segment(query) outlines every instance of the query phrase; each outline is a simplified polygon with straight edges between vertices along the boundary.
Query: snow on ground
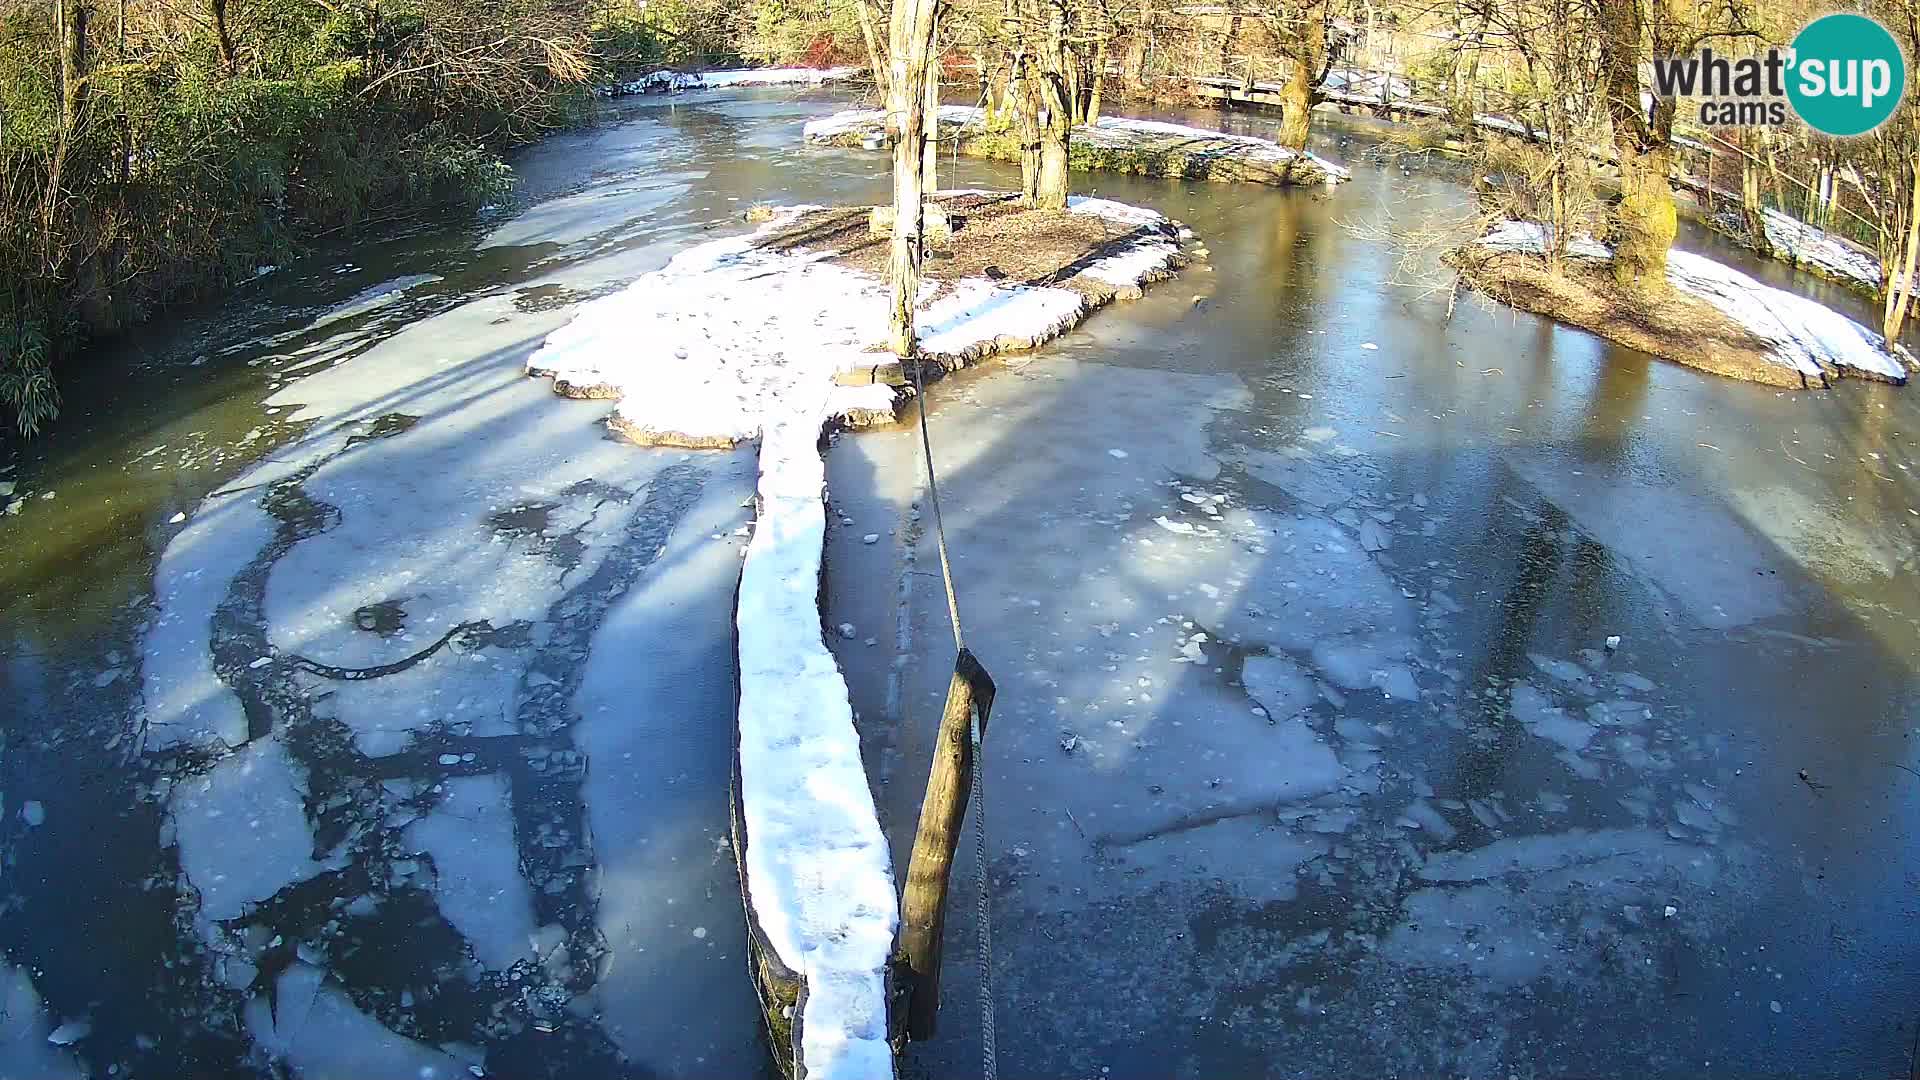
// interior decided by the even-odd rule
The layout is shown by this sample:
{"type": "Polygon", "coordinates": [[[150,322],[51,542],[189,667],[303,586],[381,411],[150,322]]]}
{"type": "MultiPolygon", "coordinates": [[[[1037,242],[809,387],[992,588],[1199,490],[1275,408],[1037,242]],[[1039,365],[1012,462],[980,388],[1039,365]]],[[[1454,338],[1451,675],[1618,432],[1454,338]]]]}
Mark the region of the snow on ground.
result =
{"type": "Polygon", "coordinates": [[[826,69],[794,68],[734,69],[697,72],[677,72],[665,69],[653,72],[632,81],[603,88],[600,93],[609,96],[622,96],[655,92],[677,92],[690,90],[738,87],[788,85],[820,85],[827,82],[845,80],[858,74],[860,69],[853,67],[836,67],[826,69]]]}
{"type": "MultiPolygon", "coordinates": [[[[619,428],[699,445],[760,438],[759,513],[738,590],[739,768],[745,835],[745,887],[755,917],[782,963],[807,979],[800,1052],[810,1077],[890,1076],[884,970],[898,921],[890,857],[871,797],[843,677],[821,634],[818,595],[825,524],[825,468],[818,446],[823,425],[854,410],[892,410],[890,387],[837,387],[834,373],[872,365],[887,324],[887,287],[875,278],[825,261],[820,253],[759,250],[755,239],[794,220],[805,208],[785,210],[755,234],[700,245],[621,291],[588,305],[527,360],[528,371],[620,399],[612,422],[619,428]]],[[[1026,346],[1059,333],[1089,311],[1090,301],[1072,289],[1005,286],[981,279],[956,281],[922,316],[922,352],[968,358],[1008,342],[1026,346]]],[[[1173,240],[1156,232],[1095,265],[1095,277],[1112,285],[1136,286],[1176,263],[1173,240]]],[[[1071,208],[1131,227],[1167,223],[1158,214],[1101,200],[1077,200],[1071,208]]]]}
{"type": "MultiPolygon", "coordinates": [[[[1900,362],[1883,348],[1882,340],[1876,333],[1812,300],[1764,284],[1703,255],[1676,249],[1669,252],[1667,274],[1670,285],[1706,301],[1771,346],[1777,362],[1813,380],[1823,379],[1826,365],[1848,372],[1904,383],[1907,374],[1900,362]]],[[[1537,222],[1506,221],[1475,241],[1477,246],[1495,251],[1545,252],[1547,229],[1537,222]]],[[[1611,251],[1593,238],[1582,236],[1568,243],[1570,256],[1604,263],[1612,259],[1611,251]]]]}
{"type": "Polygon", "coordinates": [[[1875,254],[1859,246],[1772,208],[1767,208],[1762,217],[1768,241],[1776,254],[1801,264],[1813,266],[1830,276],[1877,293],[1883,280],[1882,268],[1875,254]]]}
{"type": "MultiPolygon", "coordinates": [[[[1159,121],[1107,116],[1073,129],[1073,139],[1104,148],[1126,149],[1150,140],[1178,139],[1203,140],[1214,146],[1229,147],[1236,156],[1258,165],[1281,166],[1302,157],[1323,170],[1330,185],[1350,178],[1349,170],[1306,151],[1294,151],[1266,139],[1159,121]]],[[[809,121],[802,130],[805,142],[825,143],[836,137],[885,123],[882,110],[847,110],[809,121]]],[[[980,107],[943,105],[940,110],[940,122],[962,126],[983,126],[985,114],[980,107]]]]}

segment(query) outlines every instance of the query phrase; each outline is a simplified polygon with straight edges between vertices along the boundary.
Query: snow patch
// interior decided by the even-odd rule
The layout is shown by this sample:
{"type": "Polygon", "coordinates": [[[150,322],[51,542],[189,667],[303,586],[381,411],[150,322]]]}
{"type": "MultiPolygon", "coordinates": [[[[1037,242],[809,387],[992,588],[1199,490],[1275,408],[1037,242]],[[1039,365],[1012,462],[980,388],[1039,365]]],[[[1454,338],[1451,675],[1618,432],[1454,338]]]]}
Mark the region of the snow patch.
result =
{"type": "Polygon", "coordinates": [[[662,69],[630,81],[603,87],[599,92],[604,96],[623,96],[660,92],[681,92],[690,90],[787,85],[815,86],[850,78],[860,71],[854,67],[836,67],[825,69],[797,68],[732,69],[697,72],[678,72],[662,69]]]}
{"type": "MultiPolygon", "coordinates": [[[[1209,146],[1229,151],[1233,157],[1260,165],[1281,167],[1301,159],[1321,169],[1329,186],[1352,177],[1349,170],[1307,151],[1296,151],[1267,139],[1166,122],[1107,116],[1073,129],[1072,139],[1106,149],[1124,149],[1144,141],[1171,138],[1205,141],[1209,146]]],[[[883,110],[846,110],[807,122],[803,129],[803,141],[818,143],[827,142],[838,136],[884,124],[883,110]]],[[[976,106],[941,106],[939,122],[964,127],[984,127],[985,112],[976,106]]]]}
{"type": "Polygon", "coordinates": [[[1763,224],[1769,244],[1776,253],[1798,263],[1815,267],[1834,277],[1877,293],[1884,278],[1878,256],[1868,250],[1772,208],[1767,208],[1763,214],[1763,224]]]}

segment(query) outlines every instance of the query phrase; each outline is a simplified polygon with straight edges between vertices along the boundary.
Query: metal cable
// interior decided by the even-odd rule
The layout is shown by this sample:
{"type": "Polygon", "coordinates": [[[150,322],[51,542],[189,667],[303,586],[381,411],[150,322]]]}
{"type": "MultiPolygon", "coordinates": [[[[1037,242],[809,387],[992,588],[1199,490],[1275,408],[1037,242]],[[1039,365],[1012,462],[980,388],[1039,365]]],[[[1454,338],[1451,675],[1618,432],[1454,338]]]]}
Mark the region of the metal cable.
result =
{"type": "MultiPolygon", "coordinates": [[[[976,707],[969,716],[970,751],[972,756],[971,808],[975,827],[979,997],[983,1059],[982,1064],[984,1080],[997,1080],[997,1041],[992,990],[992,941],[984,799],[984,765],[979,711],[976,707]]],[[[949,559],[943,518],[931,448],[922,360],[917,357],[907,360],[913,365],[923,456],[936,531],[936,539],[956,651],[964,652],[965,646],[954,581],[949,559]]]]}
{"type": "Polygon", "coordinates": [[[997,1080],[997,1045],[994,1004],[992,998],[992,940],[984,805],[982,744],[977,709],[970,719],[973,764],[972,801],[975,823],[979,947],[977,956],[983,1061],[984,1080],[997,1080]]]}
{"type": "Polygon", "coordinates": [[[931,448],[927,417],[923,369],[923,361],[916,357],[905,361],[913,365],[920,422],[920,429],[929,493],[935,521],[937,546],[956,651],[965,649],[955,586],[951,569],[931,448]]]}

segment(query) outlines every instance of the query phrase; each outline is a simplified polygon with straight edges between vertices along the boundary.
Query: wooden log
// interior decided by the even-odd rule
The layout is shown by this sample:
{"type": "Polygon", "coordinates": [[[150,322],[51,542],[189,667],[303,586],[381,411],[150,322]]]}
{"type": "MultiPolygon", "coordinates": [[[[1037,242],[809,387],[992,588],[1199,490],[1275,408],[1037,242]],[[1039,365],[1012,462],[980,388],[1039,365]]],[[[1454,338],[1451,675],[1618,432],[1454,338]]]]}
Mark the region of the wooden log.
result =
{"type": "Polygon", "coordinates": [[[858,368],[842,370],[834,374],[834,383],[844,386],[861,386],[877,384],[896,386],[907,386],[912,380],[905,363],[898,361],[889,361],[858,368]]]}
{"type": "Polygon", "coordinates": [[[747,926],[747,965],[760,1005],[765,1035],[779,1075],[790,1079],[799,1075],[801,1059],[802,1025],[807,989],[804,977],[784,964],[765,932],[752,903],[747,880],[746,851],[751,840],[746,830],[741,788],[739,755],[737,745],[733,757],[730,798],[730,830],[747,926]]]}
{"type": "Polygon", "coordinates": [[[935,1035],[943,935],[951,870],[970,796],[974,767],[969,724],[977,710],[983,740],[995,692],[991,677],[968,650],[962,649],[957,658],[936,742],[902,903],[898,969],[908,982],[907,1035],[914,1040],[927,1040],[935,1035]]]}

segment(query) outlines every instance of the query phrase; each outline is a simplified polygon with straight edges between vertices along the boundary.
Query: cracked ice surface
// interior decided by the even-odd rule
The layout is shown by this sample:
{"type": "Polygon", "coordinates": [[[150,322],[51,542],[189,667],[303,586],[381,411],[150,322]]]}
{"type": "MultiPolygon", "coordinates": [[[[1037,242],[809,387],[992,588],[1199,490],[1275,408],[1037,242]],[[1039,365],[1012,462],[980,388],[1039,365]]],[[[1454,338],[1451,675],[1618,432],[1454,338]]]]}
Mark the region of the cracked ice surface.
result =
{"type": "Polygon", "coordinates": [[[405,840],[431,857],[435,872],[434,890],[445,918],[471,943],[476,958],[488,967],[505,971],[519,961],[532,959],[535,934],[532,893],[520,872],[513,841],[512,799],[506,778],[497,774],[448,779],[446,800],[406,829],[405,840]]]}
{"type": "Polygon", "coordinates": [[[280,740],[271,737],[257,740],[224,759],[205,775],[177,783],[172,802],[173,829],[181,848],[181,869],[200,894],[199,916],[208,923],[236,918],[250,905],[265,900],[287,884],[307,878],[330,866],[313,858],[314,839],[303,806],[307,792],[305,770],[293,761],[280,740]]]}
{"type": "MultiPolygon", "coordinates": [[[[1519,993],[1602,1001],[1658,995],[1672,953],[1713,957],[1734,913],[1720,898],[1745,887],[1751,854],[1737,842],[1725,792],[1700,777],[1710,745],[1658,687],[1599,646],[1566,657],[1494,640],[1472,653],[1469,625],[1526,618],[1524,593],[1494,589],[1509,574],[1557,573],[1559,564],[1538,551],[1477,550],[1465,571],[1436,556],[1495,534],[1382,479],[1390,465],[1344,445],[1338,429],[1305,417],[1293,434],[1241,435],[1245,394],[1232,378],[1054,359],[1011,380],[982,380],[943,397],[933,415],[955,571],[967,584],[967,627],[1001,686],[986,784],[996,797],[990,853],[1002,963],[995,993],[1028,1006],[1006,1016],[1034,1072],[1090,1071],[1106,1051],[1089,1027],[1181,1042],[1201,1012],[1248,1041],[1243,1049],[1208,1049],[1211,1032],[1182,1045],[1196,1060],[1329,1062],[1329,1050],[1371,1038],[1406,1075],[1434,1072],[1429,1054],[1490,1074],[1519,1054],[1478,1041],[1519,993]],[[1227,1016],[1291,1016],[1310,1019],[1248,1034],[1227,1016]],[[1092,1007],[1072,1006],[1089,976],[1116,990],[1092,1007]],[[1168,983],[1190,994],[1192,1014],[1164,1016],[1168,983]],[[1019,431],[1046,431],[1048,453],[1035,455],[1019,431]]],[[[1726,594],[1766,601],[1773,586],[1684,580],[1721,571],[1644,566],[1667,496],[1609,511],[1577,475],[1506,504],[1526,536],[1592,558],[1588,528],[1635,525],[1653,538],[1620,547],[1618,592],[1712,625],[1747,616],[1726,594]],[[1701,606],[1664,604],[1667,590],[1706,601],[1701,606]]],[[[942,654],[944,599],[918,580],[935,555],[923,542],[904,569],[916,660],[942,654]]],[[[918,451],[911,437],[876,433],[839,451],[873,456],[876,476],[918,451]]],[[[1728,575],[1754,576],[1741,537],[1704,530],[1699,563],[1724,556],[1728,575]]],[[[911,711],[938,710],[941,681],[910,672],[911,711]]],[[[1496,475],[1528,494],[1529,462],[1514,454],[1496,475]]],[[[918,748],[905,739],[901,775],[919,772],[918,748]]],[[[891,811],[911,815],[911,791],[891,811]]]]}
{"type": "Polygon", "coordinates": [[[469,1075],[467,1062],[392,1031],[358,1009],[339,987],[325,982],[325,972],[305,963],[294,963],[277,980],[277,1007],[270,1010],[265,997],[256,997],[247,1005],[246,1018],[259,1045],[291,1064],[301,1080],[357,1080],[377,1076],[416,1078],[420,1080],[448,1080],[469,1075]]]}
{"type": "MultiPolygon", "coordinates": [[[[619,708],[675,715],[682,734],[590,771],[655,793],[657,818],[594,811],[589,799],[634,800],[586,783],[592,746],[575,739],[581,683],[607,613],[659,564],[673,566],[683,610],[672,630],[723,647],[738,550],[749,475],[745,456],[645,452],[608,441],[593,411],[564,403],[524,377],[524,357],[567,311],[523,311],[510,296],[490,295],[419,320],[349,361],[291,383],[269,402],[312,428],[202,503],[161,556],[144,653],[147,751],[175,761],[167,825],[222,992],[239,991],[257,1044],[304,1076],[453,1076],[496,1052],[511,1062],[531,1051],[527,1041],[563,1037],[577,1066],[601,1069],[620,1055],[597,1010],[631,1019],[619,1039],[635,1060],[656,1062],[679,1033],[674,1013],[637,1011],[638,988],[601,981],[613,962],[602,905],[629,912],[669,878],[698,924],[738,925],[729,867],[714,861],[674,864],[682,833],[706,841],[688,818],[724,819],[724,785],[674,787],[687,762],[725,753],[724,708],[685,710],[686,693],[620,698],[619,708]],[[433,1016],[439,1050],[410,1038],[419,1016],[433,1016]],[[618,853],[618,877],[600,876],[600,850],[618,853]],[[388,959],[369,969],[369,947],[388,959]]],[[[753,1002],[717,949],[652,966],[651,994],[700,983],[714,1023],[751,1025],[753,1002]]],[[[625,924],[622,948],[663,957],[687,928],[625,924]]],[[[677,682],[726,696],[724,664],[678,674],[677,682]]],[[[680,1060],[732,1061],[733,1047],[707,1040],[680,1060]]]]}
{"type": "Polygon", "coordinates": [[[26,971],[0,962],[0,1080],[79,1080],[83,1073],[70,1052],[50,1040],[50,1036],[58,1036],[59,1030],[46,1013],[26,971]]]}

